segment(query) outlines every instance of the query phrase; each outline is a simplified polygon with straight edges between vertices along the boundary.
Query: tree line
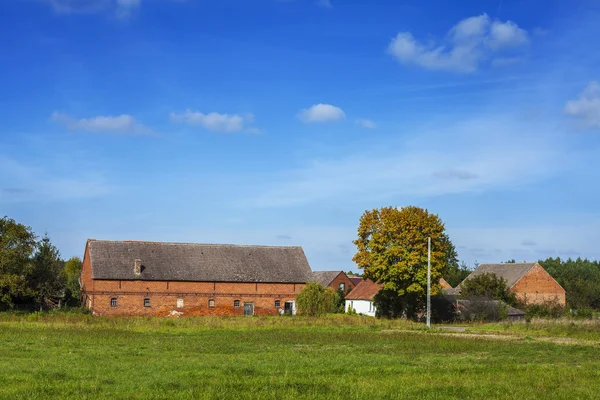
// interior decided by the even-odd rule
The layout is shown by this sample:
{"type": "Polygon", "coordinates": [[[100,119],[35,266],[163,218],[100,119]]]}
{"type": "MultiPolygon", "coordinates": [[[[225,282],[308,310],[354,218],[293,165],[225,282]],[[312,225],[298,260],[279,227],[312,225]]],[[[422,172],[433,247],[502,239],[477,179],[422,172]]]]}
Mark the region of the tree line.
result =
{"type": "Polygon", "coordinates": [[[5,216],[0,221],[0,310],[19,309],[36,309],[41,310],[64,306],[78,306],[80,301],[79,278],[81,267],[81,260],[75,256],[66,261],[62,259],[58,250],[52,243],[47,233],[40,238],[33,232],[31,228],[5,216]]]}

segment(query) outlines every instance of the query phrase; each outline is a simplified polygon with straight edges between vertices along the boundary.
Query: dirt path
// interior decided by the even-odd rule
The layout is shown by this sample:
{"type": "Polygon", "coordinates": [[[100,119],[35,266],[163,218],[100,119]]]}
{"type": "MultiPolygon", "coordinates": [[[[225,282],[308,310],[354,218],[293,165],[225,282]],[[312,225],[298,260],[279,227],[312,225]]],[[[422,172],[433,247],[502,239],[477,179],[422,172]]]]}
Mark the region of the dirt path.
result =
{"type": "Polygon", "coordinates": [[[448,332],[431,331],[420,330],[392,329],[382,330],[381,333],[386,334],[400,333],[423,334],[442,336],[447,336],[458,337],[468,339],[481,339],[490,340],[513,341],[548,342],[563,345],[579,345],[596,347],[600,347],[600,341],[575,338],[554,337],[540,336],[527,336],[513,333],[509,334],[502,334],[493,332],[489,333],[474,333],[468,332],[466,327],[441,327],[448,332]]]}

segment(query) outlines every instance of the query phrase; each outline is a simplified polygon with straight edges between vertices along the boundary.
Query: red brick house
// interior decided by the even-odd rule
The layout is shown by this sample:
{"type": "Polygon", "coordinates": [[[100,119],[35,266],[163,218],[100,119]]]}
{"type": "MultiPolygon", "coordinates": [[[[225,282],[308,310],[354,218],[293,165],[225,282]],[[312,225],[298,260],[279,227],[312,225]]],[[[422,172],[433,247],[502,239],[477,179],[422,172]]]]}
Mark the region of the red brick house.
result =
{"type": "MultiPolygon", "coordinates": [[[[480,274],[488,273],[492,273],[506,280],[508,286],[511,292],[515,293],[518,299],[526,303],[537,304],[547,302],[556,302],[563,306],[566,304],[566,292],[558,282],[538,263],[502,263],[500,264],[482,264],[465,279],[465,281],[480,274]]],[[[460,293],[460,284],[456,289],[445,289],[444,293],[456,295],[460,293]]]]}
{"type": "Polygon", "coordinates": [[[312,272],[301,247],[251,246],[129,241],[108,241],[91,239],[87,241],[80,280],[83,305],[97,315],[270,315],[285,312],[295,313],[295,299],[306,283],[312,279],[312,272]]]}
{"type": "Polygon", "coordinates": [[[313,271],[313,280],[321,284],[325,287],[329,287],[337,291],[337,290],[341,289],[345,293],[347,293],[355,287],[355,285],[352,280],[348,277],[344,271],[313,271]]]}

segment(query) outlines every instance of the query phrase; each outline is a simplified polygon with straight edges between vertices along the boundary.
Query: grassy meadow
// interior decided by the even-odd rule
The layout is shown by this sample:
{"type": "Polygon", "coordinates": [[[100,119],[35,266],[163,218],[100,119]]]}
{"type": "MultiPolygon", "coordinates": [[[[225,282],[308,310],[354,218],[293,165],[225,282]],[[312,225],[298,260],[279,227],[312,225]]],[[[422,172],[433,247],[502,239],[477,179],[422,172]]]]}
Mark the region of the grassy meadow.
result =
{"type": "Polygon", "coordinates": [[[0,399],[52,399],[56,398],[99,399],[379,399],[418,398],[434,399],[531,398],[548,399],[598,398],[600,386],[600,324],[577,321],[474,325],[462,333],[436,327],[428,332],[422,324],[340,315],[319,319],[296,317],[155,319],[147,318],[108,318],[77,314],[0,314],[0,399]]]}

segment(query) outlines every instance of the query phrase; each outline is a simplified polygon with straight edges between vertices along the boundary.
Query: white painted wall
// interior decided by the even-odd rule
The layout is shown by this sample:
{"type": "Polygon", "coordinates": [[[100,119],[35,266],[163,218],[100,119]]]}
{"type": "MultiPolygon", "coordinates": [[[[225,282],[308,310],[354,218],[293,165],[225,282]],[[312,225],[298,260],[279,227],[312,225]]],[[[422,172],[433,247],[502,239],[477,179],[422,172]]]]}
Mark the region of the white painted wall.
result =
{"type": "Polygon", "coordinates": [[[345,300],[345,309],[346,313],[351,308],[355,310],[357,314],[360,314],[375,317],[376,309],[372,301],[364,300],[345,300]]]}

